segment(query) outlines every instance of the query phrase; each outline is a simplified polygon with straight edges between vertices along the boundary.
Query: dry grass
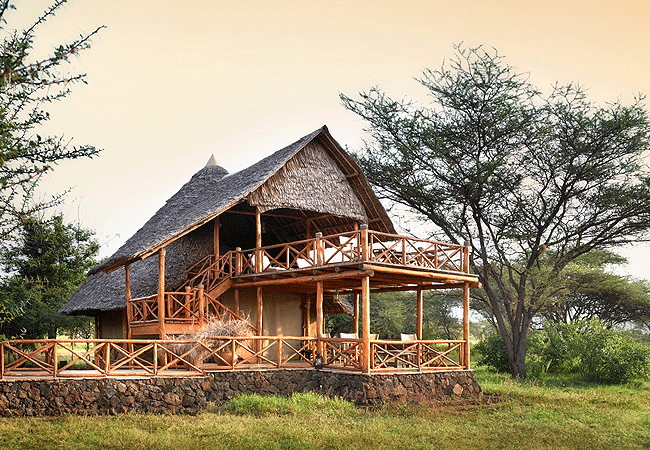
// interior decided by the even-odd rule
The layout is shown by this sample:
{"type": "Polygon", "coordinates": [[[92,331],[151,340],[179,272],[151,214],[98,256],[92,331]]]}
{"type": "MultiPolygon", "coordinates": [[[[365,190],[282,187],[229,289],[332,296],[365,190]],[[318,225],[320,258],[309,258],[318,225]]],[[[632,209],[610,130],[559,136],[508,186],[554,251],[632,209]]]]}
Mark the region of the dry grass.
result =
{"type": "MultiPolygon", "coordinates": [[[[213,317],[208,322],[205,326],[195,333],[180,335],[171,339],[181,341],[198,341],[205,345],[197,348],[193,342],[180,342],[177,344],[166,344],[165,346],[173,353],[180,355],[190,352],[185,358],[192,364],[197,364],[205,359],[211,352],[220,349],[228,340],[218,338],[223,337],[249,337],[255,335],[250,325],[250,321],[246,319],[223,321],[213,317]]],[[[251,342],[243,339],[240,343],[245,346],[250,347],[251,342]]]]}

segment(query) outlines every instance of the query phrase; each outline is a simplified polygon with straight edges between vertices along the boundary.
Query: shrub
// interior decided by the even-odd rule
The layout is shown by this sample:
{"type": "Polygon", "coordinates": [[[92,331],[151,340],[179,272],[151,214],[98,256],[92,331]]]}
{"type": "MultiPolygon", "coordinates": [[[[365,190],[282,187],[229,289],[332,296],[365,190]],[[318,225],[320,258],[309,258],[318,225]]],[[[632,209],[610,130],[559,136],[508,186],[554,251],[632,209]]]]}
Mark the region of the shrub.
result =
{"type": "Polygon", "coordinates": [[[586,380],[604,383],[624,383],[634,379],[647,377],[650,360],[650,349],[642,344],[638,343],[627,337],[620,331],[605,329],[599,321],[590,321],[582,335],[580,355],[581,364],[580,369],[583,376],[586,380]]]}
{"type": "Polygon", "coordinates": [[[548,322],[544,324],[543,333],[543,345],[540,346],[539,351],[540,356],[546,367],[546,372],[555,373],[578,373],[580,365],[580,357],[579,352],[582,338],[578,331],[578,326],[574,324],[569,324],[548,322]]]}
{"type": "Polygon", "coordinates": [[[474,347],[474,349],[478,354],[476,359],[479,364],[490,367],[498,372],[509,372],[510,368],[504,342],[500,334],[496,333],[492,333],[477,343],[474,347]]]}

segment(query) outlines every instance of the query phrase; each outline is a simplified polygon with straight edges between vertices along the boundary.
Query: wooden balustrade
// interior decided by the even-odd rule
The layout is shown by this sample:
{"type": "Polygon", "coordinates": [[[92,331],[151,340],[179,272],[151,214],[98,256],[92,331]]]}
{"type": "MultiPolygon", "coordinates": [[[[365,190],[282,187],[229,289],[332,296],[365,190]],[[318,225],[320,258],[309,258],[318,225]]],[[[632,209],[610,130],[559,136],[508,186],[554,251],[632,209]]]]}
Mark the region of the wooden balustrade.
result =
{"type": "Polygon", "coordinates": [[[261,259],[259,267],[261,272],[306,268],[313,268],[325,265],[353,262],[372,262],[405,266],[412,266],[430,269],[468,273],[468,247],[460,245],[402,236],[362,229],[355,231],[326,236],[316,236],[315,238],[263,247],[256,249],[237,251],[235,257],[241,260],[239,274],[256,274],[257,259],[261,259]]]}
{"type": "MultiPolygon", "coordinates": [[[[253,336],[249,337],[218,337],[211,341],[183,340],[13,340],[0,343],[0,379],[31,378],[130,376],[185,376],[200,375],[212,370],[233,370],[312,367],[316,355],[317,339],[313,337],[269,336],[253,336]]],[[[371,340],[371,372],[402,371],[432,371],[465,369],[460,360],[463,351],[464,341],[420,340],[410,341],[371,340]]],[[[356,371],[361,370],[361,339],[346,339],[322,338],[324,352],[323,357],[326,368],[356,371]]]]}

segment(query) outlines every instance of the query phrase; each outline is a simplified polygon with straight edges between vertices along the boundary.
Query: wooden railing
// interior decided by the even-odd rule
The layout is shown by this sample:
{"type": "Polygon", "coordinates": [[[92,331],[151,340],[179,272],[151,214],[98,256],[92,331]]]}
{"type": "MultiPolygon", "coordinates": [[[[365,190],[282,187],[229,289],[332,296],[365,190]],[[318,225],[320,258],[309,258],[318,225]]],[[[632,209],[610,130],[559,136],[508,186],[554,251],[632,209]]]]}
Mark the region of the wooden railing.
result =
{"type": "Polygon", "coordinates": [[[371,370],[376,371],[415,370],[435,369],[442,370],[465,369],[462,359],[465,341],[433,340],[403,341],[376,340],[371,342],[370,348],[371,354],[371,370]]]}
{"type": "MultiPolygon", "coordinates": [[[[23,377],[44,377],[48,378],[69,377],[142,376],[146,377],[165,376],[186,376],[201,375],[213,370],[236,370],[274,368],[311,368],[320,347],[325,368],[356,371],[361,370],[361,339],[323,338],[320,343],[313,337],[269,336],[254,336],[249,337],[220,337],[210,341],[184,340],[11,340],[0,343],[0,379],[11,379],[23,377]]],[[[400,371],[426,371],[457,370],[466,368],[462,361],[464,341],[445,341],[433,340],[405,341],[371,340],[371,372],[400,371]]]]}
{"type": "MultiPolygon", "coordinates": [[[[236,313],[219,301],[218,297],[213,296],[200,289],[189,289],[184,292],[165,292],[164,296],[165,312],[165,323],[199,324],[203,326],[209,318],[216,318],[223,321],[234,320],[247,320],[236,313]]],[[[128,300],[131,313],[130,324],[135,326],[159,322],[157,295],[128,300]]],[[[249,324],[253,332],[257,333],[257,329],[253,325],[249,324]]]]}
{"type": "Polygon", "coordinates": [[[467,254],[469,250],[466,246],[390,234],[367,230],[360,230],[322,237],[319,233],[315,238],[235,252],[234,259],[234,276],[271,271],[318,267],[326,265],[354,262],[371,262],[465,273],[469,273],[467,254]]]}

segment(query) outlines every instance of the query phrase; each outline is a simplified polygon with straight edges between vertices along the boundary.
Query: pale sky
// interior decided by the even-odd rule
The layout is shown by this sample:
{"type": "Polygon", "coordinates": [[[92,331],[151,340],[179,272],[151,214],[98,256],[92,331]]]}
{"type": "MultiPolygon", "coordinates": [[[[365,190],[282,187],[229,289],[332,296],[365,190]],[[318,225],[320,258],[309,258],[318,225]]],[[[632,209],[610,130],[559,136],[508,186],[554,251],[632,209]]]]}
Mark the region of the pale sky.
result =
{"type": "MultiPolygon", "coordinates": [[[[607,0],[603,1],[408,0],[392,1],[249,1],[72,0],[38,34],[37,49],[46,49],[103,25],[107,26],[73,64],[71,70],[88,73],[88,85],[77,85],[69,98],[51,108],[52,118],[46,129],[72,139],[77,145],[89,143],[105,150],[95,159],[63,163],[43,181],[41,192],[48,193],[73,188],[62,210],[69,221],[80,221],[83,227],[94,229],[102,246],[101,256],[109,256],[214,155],[230,173],[247,166],[325,124],[337,141],[355,151],[361,144],[365,123],[340,105],[339,92],[351,97],[376,85],[391,96],[427,102],[426,91],[413,80],[426,68],[439,68],[444,59],[453,57],[453,43],[495,47],[509,64],[530,75],[531,82],[546,91],[553,83],[577,82],[588,89],[589,98],[598,103],[620,100],[628,104],[636,93],[650,93],[650,1],[607,0]]],[[[636,277],[650,279],[650,246],[637,246],[622,252],[630,261],[626,271],[636,277]]],[[[26,23],[49,3],[42,0],[15,0],[18,10],[8,14],[8,28],[26,23]]]]}

